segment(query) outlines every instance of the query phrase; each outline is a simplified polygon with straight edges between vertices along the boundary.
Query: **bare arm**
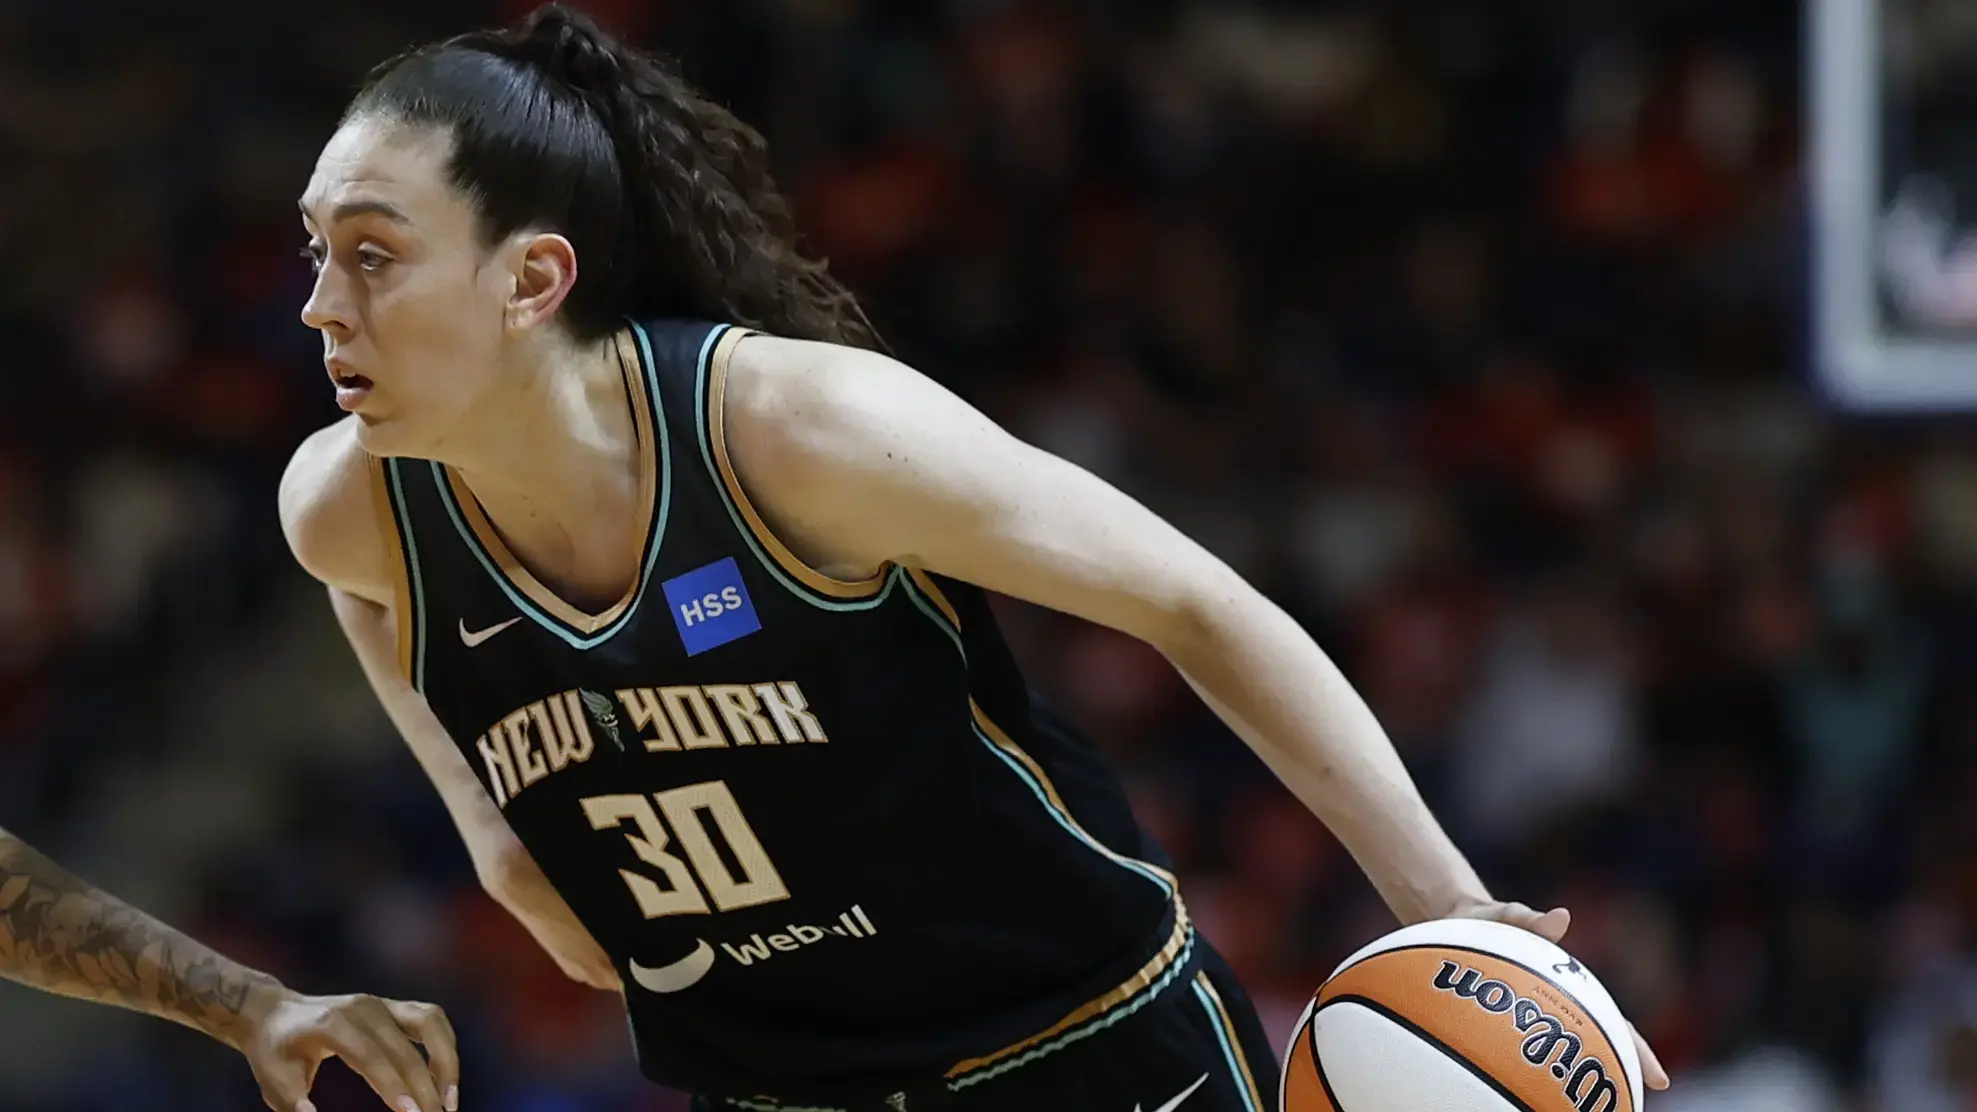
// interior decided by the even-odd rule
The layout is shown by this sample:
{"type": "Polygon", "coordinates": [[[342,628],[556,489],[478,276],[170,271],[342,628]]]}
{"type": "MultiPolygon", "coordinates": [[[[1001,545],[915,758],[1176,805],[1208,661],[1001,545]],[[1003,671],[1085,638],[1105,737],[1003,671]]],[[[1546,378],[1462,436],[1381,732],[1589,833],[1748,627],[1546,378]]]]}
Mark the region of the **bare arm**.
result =
{"type": "Polygon", "coordinates": [[[249,1026],[245,1011],[281,990],[275,979],[225,958],[192,939],[61,869],[14,835],[0,829],[0,976],[58,994],[106,1003],[175,1021],[238,1047],[249,1026]]]}
{"type": "Polygon", "coordinates": [[[371,499],[369,466],[345,422],[318,432],[298,450],[282,481],[280,505],[283,527],[299,563],[328,588],[333,611],[379,701],[439,793],[465,843],[483,883],[494,892],[520,845],[442,726],[399,669],[395,651],[395,618],[390,609],[393,591],[384,538],[371,499]]]}
{"type": "Polygon", "coordinates": [[[68,873],[10,833],[0,829],[0,976],[52,993],[113,1005],[180,1023],[218,1039],[246,1056],[271,1110],[312,1112],[307,1096],[322,1060],[341,1056],[390,1107],[427,1112],[457,1109],[458,1060],[452,1028],[441,1010],[430,1004],[363,996],[311,997],[288,990],[272,977],[242,965],[68,873]]]}
{"type": "Polygon", "coordinates": [[[1297,624],[1221,561],[1135,501],[1088,472],[1018,441],[935,383],[889,359],[862,351],[752,337],[736,348],[725,404],[730,452],[750,494],[795,550],[852,578],[888,561],[938,572],[1133,634],[1164,652],[1204,698],[1348,847],[1401,920],[1416,921],[1491,902],[1487,890],[1424,804],[1382,728],[1333,663],[1297,624]]]}
{"type": "MultiPolygon", "coordinates": [[[[937,384],[888,358],[853,349],[763,337],[744,340],[733,357],[724,411],[731,457],[753,502],[793,549],[826,573],[857,579],[888,562],[937,572],[1133,634],[1162,651],[1218,714],[1342,841],[1403,923],[1454,915],[1498,919],[1559,940],[1570,919],[1562,909],[1540,914],[1521,904],[1496,902],[1425,805],[1376,718],[1329,658],[1294,621],[1219,560],[1134,500],[1082,469],[1020,442],[937,384]]],[[[1649,1085],[1664,1088],[1667,1075],[1636,1035],[1649,1085]]]]}
{"type": "Polygon", "coordinates": [[[483,888],[526,928],[569,977],[596,988],[617,991],[621,982],[607,955],[583,927],[520,842],[466,760],[422,696],[410,686],[398,669],[392,615],[386,608],[336,588],[329,589],[332,606],[380,702],[439,793],[465,843],[483,888]]]}
{"type": "Polygon", "coordinates": [[[393,594],[381,528],[370,501],[368,462],[356,448],[347,423],[318,432],[298,451],[282,482],[281,509],[284,528],[299,563],[327,586],[333,611],[380,703],[438,793],[466,847],[483,888],[516,918],[570,977],[595,987],[615,990],[620,984],[611,962],[545,878],[430,707],[401,672],[396,655],[396,619],[389,604],[393,594]]]}
{"type": "Polygon", "coordinates": [[[400,673],[395,654],[394,617],[387,608],[333,586],[328,590],[332,608],[375,694],[436,790],[463,838],[482,884],[492,893],[504,887],[504,875],[521,852],[521,844],[459,750],[426,703],[400,673]]]}

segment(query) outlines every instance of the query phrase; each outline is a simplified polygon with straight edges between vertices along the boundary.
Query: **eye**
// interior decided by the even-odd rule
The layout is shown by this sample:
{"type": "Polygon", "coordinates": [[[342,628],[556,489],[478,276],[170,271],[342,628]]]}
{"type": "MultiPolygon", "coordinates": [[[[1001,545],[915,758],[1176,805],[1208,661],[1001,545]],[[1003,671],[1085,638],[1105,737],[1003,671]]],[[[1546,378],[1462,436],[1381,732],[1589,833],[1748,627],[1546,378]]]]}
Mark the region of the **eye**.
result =
{"type": "Polygon", "coordinates": [[[359,264],[363,270],[373,272],[378,270],[393,260],[388,255],[376,248],[368,246],[358,248],[356,254],[359,264]]]}
{"type": "Polygon", "coordinates": [[[298,254],[309,263],[311,272],[319,274],[324,264],[323,250],[320,245],[312,243],[301,248],[298,254]]]}

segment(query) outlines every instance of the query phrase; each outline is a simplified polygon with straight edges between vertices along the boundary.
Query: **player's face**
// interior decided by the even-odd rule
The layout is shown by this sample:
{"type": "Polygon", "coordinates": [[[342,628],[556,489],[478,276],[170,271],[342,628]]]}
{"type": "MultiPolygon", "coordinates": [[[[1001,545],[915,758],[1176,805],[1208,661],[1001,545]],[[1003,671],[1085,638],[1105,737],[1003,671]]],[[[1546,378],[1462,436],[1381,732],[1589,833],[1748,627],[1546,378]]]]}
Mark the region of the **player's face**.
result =
{"type": "Polygon", "coordinates": [[[365,449],[380,455],[436,455],[491,390],[500,374],[504,311],[513,290],[512,274],[495,265],[479,241],[472,203],[444,179],[451,137],[431,129],[410,128],[379,118],[357,118],[340,129],[324,147],[300,204],[316,280],[301,318],[323,336],[325,362],[341,407],[360,416],[365,449]]]}

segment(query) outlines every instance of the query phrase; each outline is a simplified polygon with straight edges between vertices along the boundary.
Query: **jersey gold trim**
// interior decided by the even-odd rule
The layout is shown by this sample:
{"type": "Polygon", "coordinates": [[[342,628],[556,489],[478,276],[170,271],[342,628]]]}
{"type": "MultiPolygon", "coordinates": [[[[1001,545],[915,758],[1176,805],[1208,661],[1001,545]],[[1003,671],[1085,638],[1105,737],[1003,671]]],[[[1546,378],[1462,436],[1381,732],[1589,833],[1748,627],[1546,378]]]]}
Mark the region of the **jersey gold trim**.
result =
{"type": "MultiPolygon", "coordinates": [[[[1132,977],[1106,994],[1084,1004],[1047,1029],[993,1053],[957,1064],[947,1073],[951,1085],[965,1085],[1021,1063],[1010,1060],[1027,1052],[1048,1053],[1052,1048],[1044,1045],[1074,1029],[1098,1021],[1138,998],[1143,999],[1164,986],[1178,970],[1177,964],[1189,950],[1192,931],[1175,876],[1169,871],[1151,863],[1126,857],[1100,842],[1080,825],[1040,764],[1025,751],[971,698],[968,706],[979,736],[1024,771],[1041,793],[1045,806],[1054,812],[1069,831],[1088,846],[1115,863],[1163,883],[1173,899],[1175,927],[1165,945],[1132,977]]],[[[958,612],[930,574],[918,568],[906,568],[907,574],[923,596],[930,600],[958,633],[961,627],[958,612]]]]}
{"type": "Polygon", "coordinates": [[[456,470],[448,466],[442,469],[462,516],[502,575],[542,610],[585,635],[594,634],[618,619],[636,598],[645,581],[645,558],[655,509],[659,461],[643,365],[625,332],[614,338],[624,375],[634,422],[639,467],[638,508],[633,533],[638,545],[636,574],[623,595],[605,611],[590,615],[560,598],[525,568],[501,539],[474,494],[456,470]]]}
{"type": "Polygon", "coordinates": [[[1021,1054],[1073,1029],[1091,1022],[1155,986],[1189,948],[1192,929],[1184,905],[1176,894],[1173,931],[1161,949],[1133,975],[1109,992],[1082,1005],[1046,1029],[986,1055],[956,1064],[946,1074],[950,1082],[987,1069],[1013,1056],[1021,1054]]]}
{"type": "Polygon", "coordinates": [[[773,533],[745,493],[732,466],[725,441],[724,407],[727,372],[734,348],[751,332],[740,328],[732,328],[720,337],[710,358],[705,419],[712,453],[722,482],[753,535],[779,566],[809,588],[830,597],[850,599],[871,597],[883,587],[890,568],[884,565],[870,578],[857,581],[840,580],[825,574],[801,560],[773,533]]]}
{"type": "MultiPolygon", "coordinates": [[[[1029,770],[1051,807],[1066,819],[1081,838],[1106,857],[1134,871],[1150,871],[1177,888],[1180,884],[1171,873],[1148,861],[1141,861],[1118,853],[1094,837],[1079,823],[1044,769],[991,719],[978,702],[969,697],[969,710],[990,743],[1029,770]]],[[[955,624],[955,629],[961,629],[961,615],[929,574],[916,568],[907,568],[905,572],[921,592],[955,624]]]]}
{"type": "MultiPolygon", "coordinates": [[[[1003,730],[987,714],[971,696],[969,704],[972,717],[985,739],[1026,769],[1043,793],[1049,807],[1058,813],[1077,836],[1112,861],[1135,871],[1156,875],[1178,894],[1178,880],[1171,872],[1151,863],[1127,857],[1106,846],[1082,827],[1060,795],[1044,769],[1003,730]]],[[[957,611],[930,575],[921,569],[909,568],[908,574],[924,595],[931,599],[958,631],[962,627],[957,611]]]]}
{"type": "Polygon", "coordinates": [[[1041,766],[985,714],[984,710],[970,698],[970,709],[977,725],[995,746],[1023,765],[1036,780],[1052,808],[1062,815],[1079,837],[1115,863],[1137,871],[1153,873],[1165,881],[1170,888],[1178,889],[1178,881],[1173,873],[1154,864],[1117,853],[1094,837],[1078,823],[1041,766]]]}
{"type": "Polygon", "coordinates": [[[927,597],[932,600],[958,632],[962,626],[957,611],[929,574],[920,568],[907,568],[908,575],[927,597]]]}
{"type": "Polygon", "coordinates": [[[401,672],[409,682],[414,682],[414,620],[412,591],[400,524],[394,509],[384,459],[366,454],[371,484],[373,506],[386,547],[386,558],[393,584],[392,612],[396,634],[396,653],[401,672]]]}
{"type": "Polygon", "coordinates": [[[1198,994],[1212,1009],[1211,1019],[1217,1024],[1230,1058],[1244,1087],[1247,1107],[1251,1112],[1263,1112],[1267,1107],[1255,1080],[1241,1042],[1221,997],[1205,973],[1199,973],[1195,978],[1195,987],[1198,994]]]}
{"type": "MultiPolygon", "coordinates": [[[[988,716],[986,712],[971,697],[969,706],[976,725],[988,741],[1022,765],[1034,779],[1043,792],[1050,807],[1061,815],[1079,838],[1116,863],[1134,870],[1156,874],[1172,888],[1178,889],[1178,880],[1171,872],[1151,863],[1121,855],[1097,840],[1079,824],[1043,768],[988,716]]],[[[958,631],[962,627],[957,611],[930,575],[921,569],[908,568],[908,574],[924,595],[931,599],[958,631]]]]}

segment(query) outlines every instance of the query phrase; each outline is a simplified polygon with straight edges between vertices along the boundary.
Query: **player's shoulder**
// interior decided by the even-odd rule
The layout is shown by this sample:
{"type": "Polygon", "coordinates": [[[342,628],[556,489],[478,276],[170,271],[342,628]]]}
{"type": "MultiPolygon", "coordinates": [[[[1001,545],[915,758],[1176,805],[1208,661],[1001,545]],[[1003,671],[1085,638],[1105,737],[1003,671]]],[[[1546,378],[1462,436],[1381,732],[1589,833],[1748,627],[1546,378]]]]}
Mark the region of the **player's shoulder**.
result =
{"type": "Polygon", "coordinates": [[[372,460],[358,441],[358,419],[352,415],[313,433],[297,448],[285,470],[278,495],[281,524],[294,556],[304,569],[324,583],[376,601],[388,601],[391,587],[383,540],[372,496],[372,460]]]}
{"type": "Polygon", "coordinates": [[[799,501],[817,495],[816,484],[827,482],[835,464],[854,458],[872,443],[873,426],[882,419],[887,394],[898,395],[896,386],[889,391],[884,382],[908,370],[882,354],[828,343],[751,333],[735,346],[722,369],[719,402],[724,440],[745,487],[769,487],[799,501]]]}
{"type": "Polygon", "coordinates": [[[729,425],[747,424],[765,435],[778,434],[800,440],[834,434],[857,433],[909,413],[926,391],[940,389],[923,374],[886,354],[852,346],[750,333],[735,348],[726,366],[723,406],[729,425]]]}
{"type": "Polygon", "coordinates": [[[924,497],[969,480],[961,462],[984,446],[981,416],[933,380],[886,354],[844,345],[751,335],[731,352],[720,402],[724,449],[741,488],[784,543],[827,574],[860,578],[883,563],[899,561],[912,542],[904,535],[928,519],[924,497]]]}
{"type": "Polygon", "coordinates": [[[895,372],[914,373],[889,355],[860,347],[823,341],[793,338],[752,330],[739,330],[739,339],[727,364],[730,381],[748,381],[786,388],[826,389],[834,385],[842,386],[846,377],[883,368],[895,372]]]}

